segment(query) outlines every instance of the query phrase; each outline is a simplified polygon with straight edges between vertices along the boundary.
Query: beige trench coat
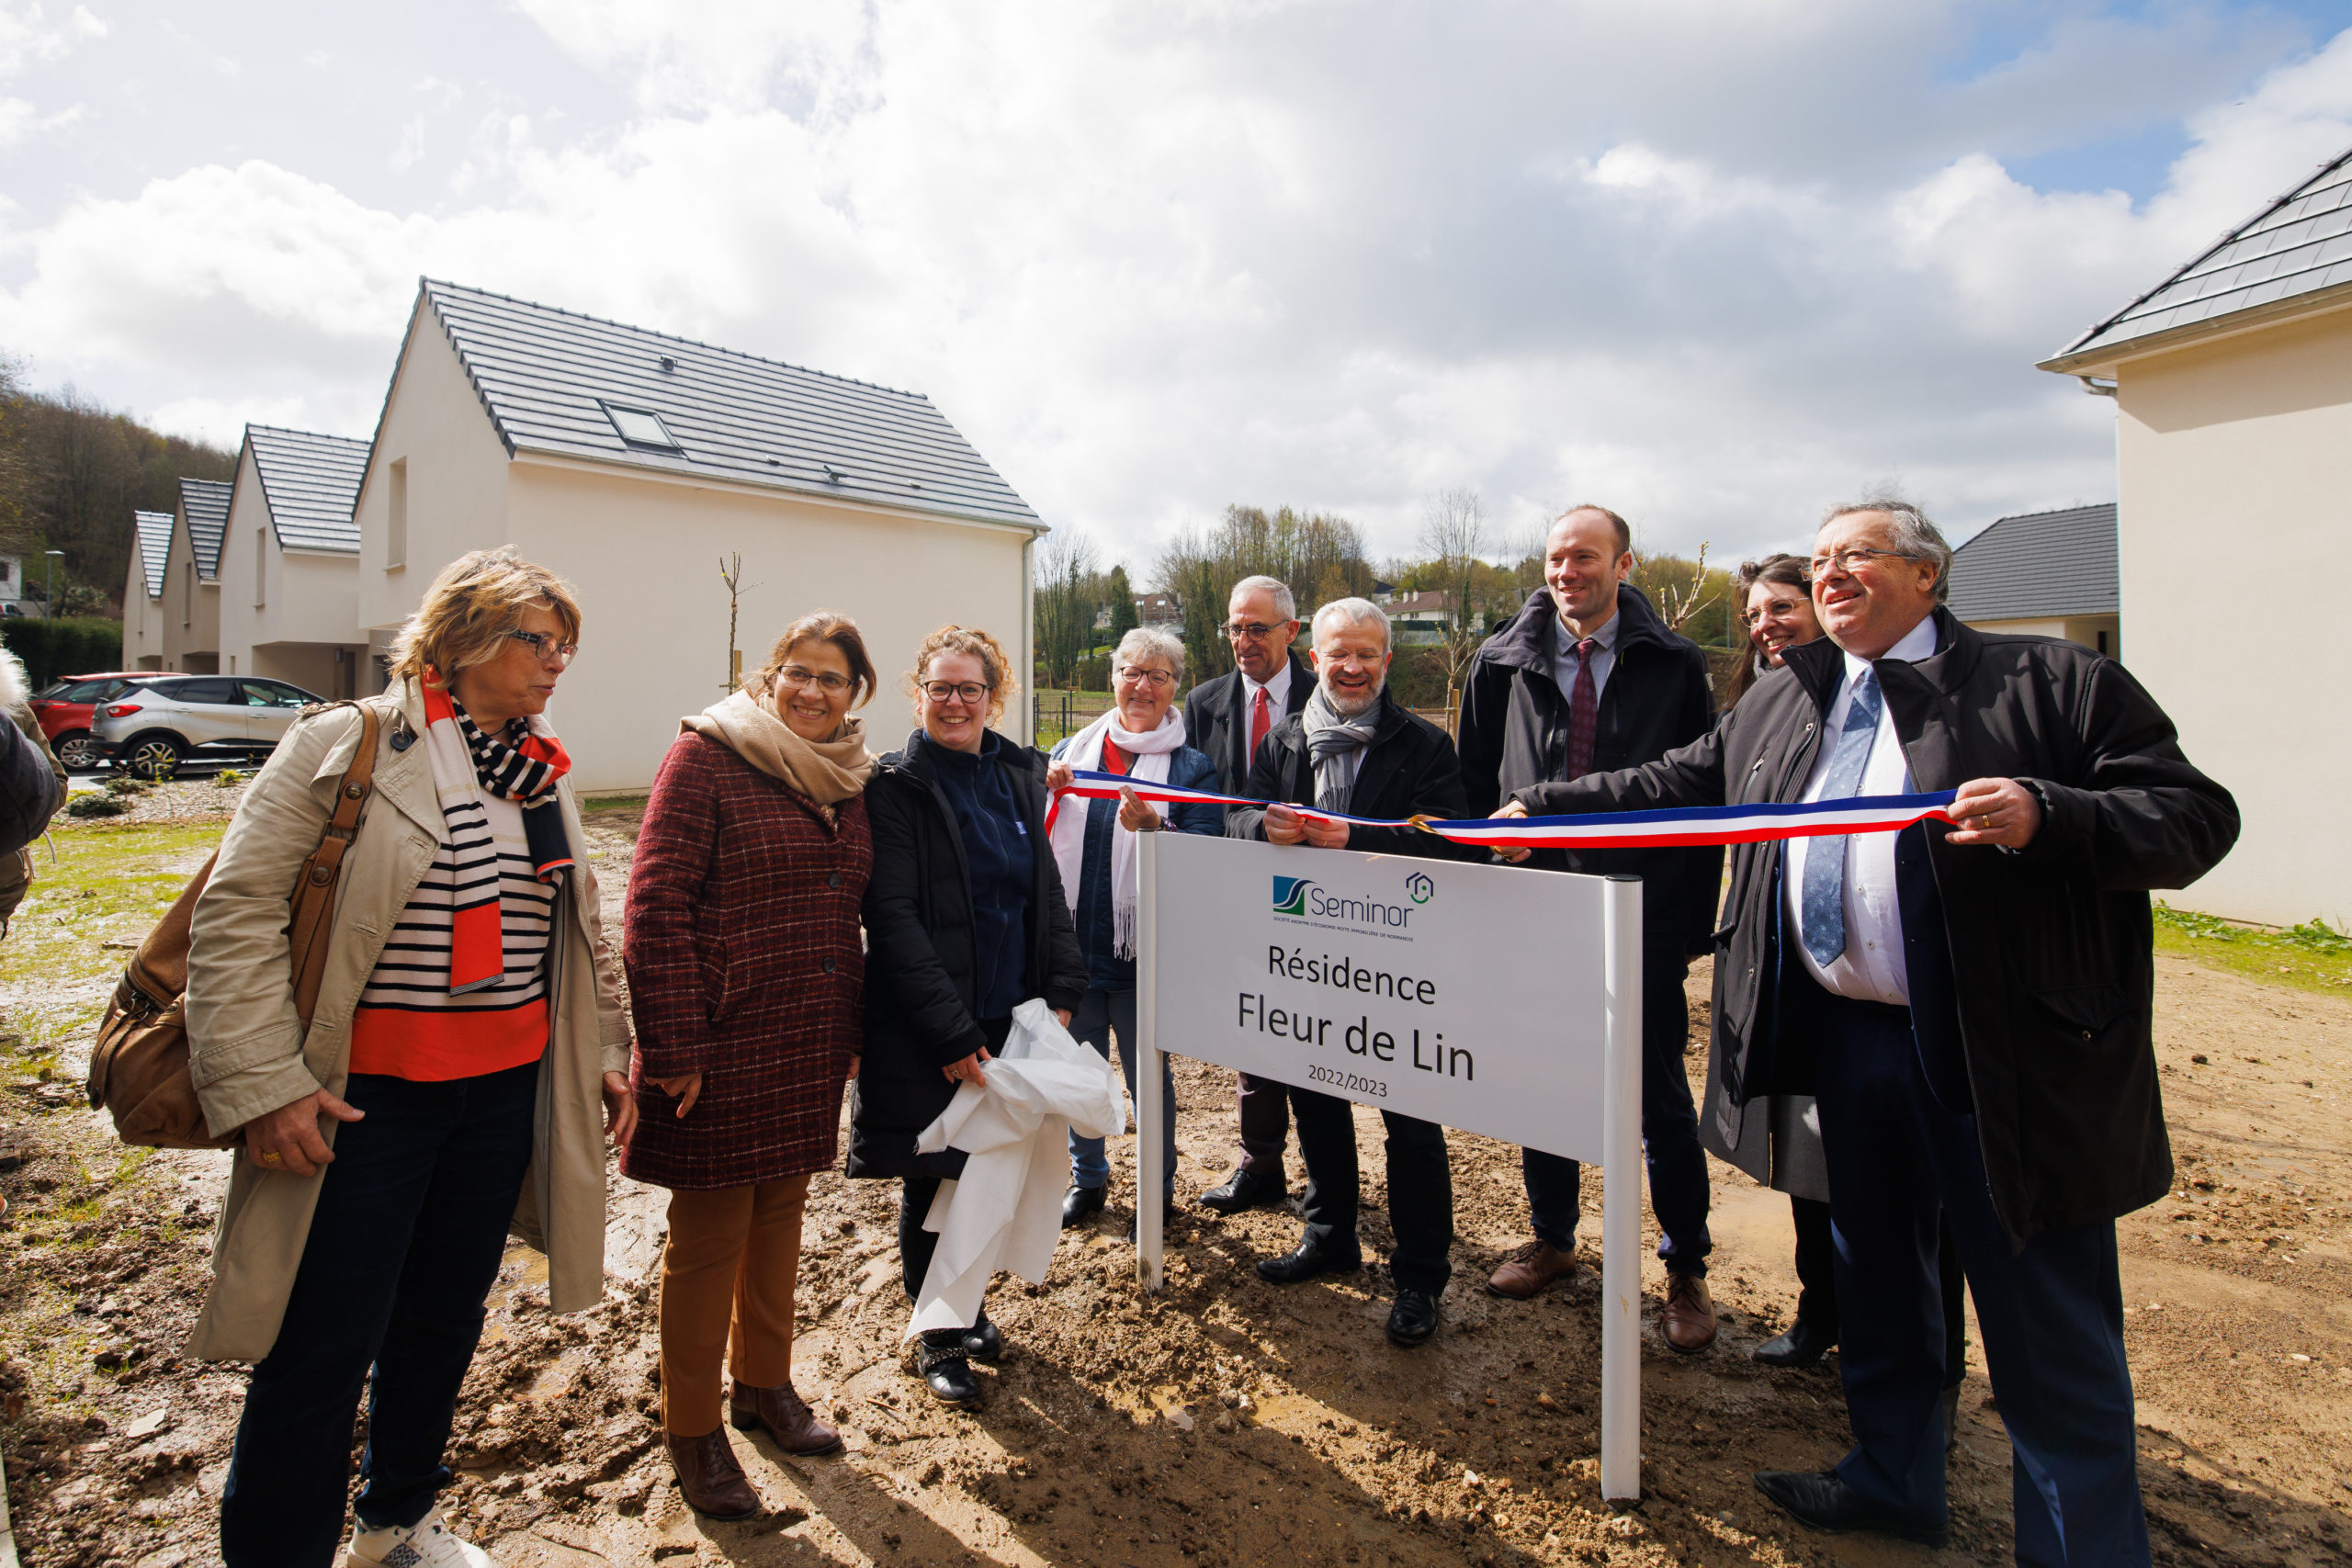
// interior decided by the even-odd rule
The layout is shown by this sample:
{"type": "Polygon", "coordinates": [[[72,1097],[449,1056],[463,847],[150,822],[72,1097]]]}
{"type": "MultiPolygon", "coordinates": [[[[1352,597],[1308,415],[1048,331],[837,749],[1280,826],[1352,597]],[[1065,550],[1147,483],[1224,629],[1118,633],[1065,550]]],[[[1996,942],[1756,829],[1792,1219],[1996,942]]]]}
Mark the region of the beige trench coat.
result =
{"type": "MultiPolygon", "coordinates": [[[[407,682],[365,702],[380,718],[374,789],[343,869],[320,996],[307,1034],[295,1011],[287,928],[290,886],[331,816],[336,788],[363,732],[358,712],[342,707],[298,721],[252,784],[221,843],[217,867],[194,912],[187,1008],[193,1081],[211,1128],[220,1134],[323,1087],[340,1096],[345,1085],[352,1012],[392,927],[432,863],[443,827],[425,749],[421,694],[407,682]]],[[[605,1194],[601,1074],[628,1069],[630,1033],[614,959],[601,930],[594,874],[582,858],[561,896],[570,912],[556,922],[552,951],[551,1038],[541,1076],[534,1152],[512,1233],[548,1256],[550,1304],[556,1311],[581,1311],[601,1299],[605,1194]]],[[[214,1244],[212,1285],[190,1341],[189,1354],[208,1359],[260,1360],[275,1344],[316,1204],[320,1179],[262,1168],[238,1149],[214,1244]]],[[[574,845],[583,842],[576,802],[566,783],[560,806],[574,845]]],[[[332,1144],[340,1122],[322,1117],[322,1134],[332,1144]]]]}

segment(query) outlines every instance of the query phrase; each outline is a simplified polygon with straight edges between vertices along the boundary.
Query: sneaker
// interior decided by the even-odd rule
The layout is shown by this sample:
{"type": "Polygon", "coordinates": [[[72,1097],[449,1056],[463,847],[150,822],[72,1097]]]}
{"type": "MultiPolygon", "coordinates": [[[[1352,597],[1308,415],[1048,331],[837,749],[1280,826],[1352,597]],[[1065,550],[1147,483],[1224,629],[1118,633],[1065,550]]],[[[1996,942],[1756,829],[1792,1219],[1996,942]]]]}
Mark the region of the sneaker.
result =
{"type": "Polygon", "coordinates": [[[495,1568],[492,1559],[483,1551],[457,1536],[442,1522],[437,1506],[415,1525],[379,1529],[356,1528],[344,1568],[495,1568]]]}

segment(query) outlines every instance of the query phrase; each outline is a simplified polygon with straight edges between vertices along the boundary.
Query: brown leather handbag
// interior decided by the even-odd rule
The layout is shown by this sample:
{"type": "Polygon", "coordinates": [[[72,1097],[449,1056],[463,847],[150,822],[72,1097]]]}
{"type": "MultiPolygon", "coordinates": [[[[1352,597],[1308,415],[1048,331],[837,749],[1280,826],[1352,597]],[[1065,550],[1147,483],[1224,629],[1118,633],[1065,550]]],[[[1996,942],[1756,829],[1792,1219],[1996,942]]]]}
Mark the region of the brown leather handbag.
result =
{"type": "MultiPolygon", "coordinates": [[[[134,953],[99,1027],[87,1080],[88,1101],[110,1111],[120,1141],[135,1145],[202,1149],[230,1148],[242,1141],[242,1129],[212,1136],[192,1082],[185,1010],[193,912],[217,862],[217,852],[202,867],[134,953]]],[[[354,838],[371,785],[379,725],[377,712],[361,705],[338,704],[314,708],[305,717],[341,705],[359,705],[365,725],[358,748],[340,784],[334,811],[289,893],[288,938],[297,1013],[307,1026],[314,1011],[329,943],[328,928],[343,859],[354,838]]]]}

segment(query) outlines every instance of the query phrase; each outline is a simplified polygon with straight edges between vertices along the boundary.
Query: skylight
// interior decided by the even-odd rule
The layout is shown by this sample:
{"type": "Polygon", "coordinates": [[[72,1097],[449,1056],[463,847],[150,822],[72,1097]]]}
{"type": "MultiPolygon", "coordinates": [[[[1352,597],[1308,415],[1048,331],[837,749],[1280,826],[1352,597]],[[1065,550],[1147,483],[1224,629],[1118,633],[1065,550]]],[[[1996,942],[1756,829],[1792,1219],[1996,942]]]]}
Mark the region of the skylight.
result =
{"type": "Polygon", "coordinates": [[[668,431],[659,416],[652,412],[604,403],[604,410],[618,434],[630,446],[674,452],[680,450],[680,446],[668,431]]]}

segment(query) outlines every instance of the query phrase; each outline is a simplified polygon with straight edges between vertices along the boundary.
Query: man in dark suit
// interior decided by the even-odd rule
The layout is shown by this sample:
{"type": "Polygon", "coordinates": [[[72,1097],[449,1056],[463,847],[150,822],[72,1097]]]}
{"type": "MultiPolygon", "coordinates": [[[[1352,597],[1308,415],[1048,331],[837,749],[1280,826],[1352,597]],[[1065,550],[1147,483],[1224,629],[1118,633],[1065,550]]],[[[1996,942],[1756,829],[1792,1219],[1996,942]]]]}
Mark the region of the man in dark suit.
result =
{"type": "MultiPolygon", "coordinates": [[[[1230,597],[1226,630],[1236,661],[1236,670],[1193,688],[1185,700],[1183,716],[1188,744],[1208,755],[1218,768],[1220,793],[1245,795],[1255,749],[1275,724],[1304,708],[1315,684],[1314,671],[1291,647],[1299,628],[1292,590],[1278,578],[1254,575],[1237,583],[1230,597]]],[[[1287,1199],[1283,1156],[1289,1128],[1287,1091],[1279,1084],[1240,1073],[1238,1108],[1242,1155],[1230,1179],[1199,1197],[1201,1204],[1227,1214],[1287,1199]]]]}
{"type": "Polygon", "coordinates": [[[1758,1488],[1798,1519],[1825,1530],[1875,1529],[1939,1545],[1949,1535],[1941,1394],[1946,1358],[1937,1268],[1938,1214],[1947,1217],[1976,1307],[1990,1377],[2013,1447],[2015,1533],[2019,1562],[2145,1565],[2151,1555],[2139,1489],[2113,1220],[2166,1192],[2173,1174],[2153,1048],[2152,890],[2186,886],[2222,859],[2240,828],[2234,801],[2183,757],[2171,722],[2120,665],[2066,641],[1976,633],[1940,607],[1951,551],[1915,506],[1876,499],[1831,510],[1815,541],[1812,595],[1828,637],[1792,649],[1710,735],[1645,767],[1519,791],[1502,815],[1820,800],[1954,787],[1954,826],[1738,846],[1714,962],[1716,1060],[1731,1103],[1782,1092],[1815,1094],[1829,1172],[1844,1383],[1856,1445],[1832,1471],[1758,1473],[1758,1488]]]}
{"type": "MultiPolygon", "coordinates": [[[[1634,566],[1629,525],[1609,509],[1579,504],[1555,521],[1545,541],[1545,585],[1478,651],[1466,682],[1457,735],[1471,815],[1487,816],[1510,791],[1645,763],[1705,734],[1714,711],[1705,658],[1697,646],[1668,628],[1627,579],[1634,566]]],[[[1670,1348],[1692,1354],[1713,1343],[1718,1327],[1704,1278],[1710,1242],[1708,1173],[1684,1063],[1689,1015],[1684,987],[1690,956],[1710,950],[1721,879],[1720,847],[1541,852],[1532,863],[1544,869],[1643,878],[1643,1131],[1653,1210],[1663,1233],[1658,1251],[1668,1275],[1660,1328],[1670,1348]]],[[[1524,1148],[1521,1156],[1534,1238],[1494,1271],[1487,1287],[1496,1295],[1528,1299],[1575,1269],[1574,1235],[1579,1218],[1580,1165],[1557,1155],[1524,1148]]]]}
{"type": "MultiPolygon", "coordinates": [[[[1381,818],[1459,818],[1465,805],[1453,746],[1443,731],[1394,703],[1385,690],[1392,652],[1386,614],[1368,601],[1352,597],[1324,604],[1314,617],[1314,657],[1318,683],[1304,710],[1276,724],[1258,749],[1245,794],[1255,800],[1314,806],[1326,811],[1381,818]]],[[[1384,1110],[1395,1297],[1385,1333],[1397,1346],[1419,1346],[1436,1329],[1438,1300],[1449,1280],[1453,1207],[1443,1129],[1434,1123],[1384,1110]]],[[[1305,1235],[1292,1253],[1258,1262],[1257,1272],[1270,1282],[1286,1284],[1362,1265],[1356,1227],[1359,1185],[1354,1122],[1349,1100],[1293,1086],[1287,1091],[1307,1173],[1305,1235]]],[[[1227,808],[1227,835],[1281,844],[1456,859],[1453,845],[1412,829],[1366,829],[1304,818],[1286,804],[1227,808]]]]}

